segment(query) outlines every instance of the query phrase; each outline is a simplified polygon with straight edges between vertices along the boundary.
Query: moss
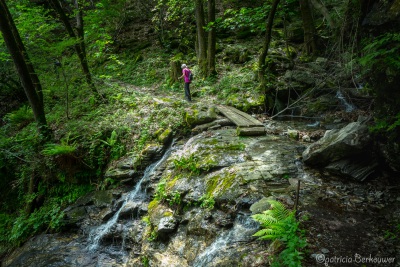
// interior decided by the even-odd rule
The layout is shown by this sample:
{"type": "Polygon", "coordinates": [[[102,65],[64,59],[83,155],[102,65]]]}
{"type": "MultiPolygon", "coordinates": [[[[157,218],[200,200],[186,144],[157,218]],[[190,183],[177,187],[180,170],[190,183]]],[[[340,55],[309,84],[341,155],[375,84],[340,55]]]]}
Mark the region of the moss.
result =
{"type": "Polygon", "coordinates": [[[197,109],[192,109],[191,112],[186,112],[185,115],[185,121],[188,123],[186,124],[193,125],[195,121],[196,122],[199,112],[197,109]]]}
{"type": "Polygon", "coordinates": [[[175,177],[171,180],[167,182],[166,186],[166,190],[171,190],[179,179],[182,177],[179,173],[178,175],[174,176],[175,177]]]}
{"type": "Polygon", "coordinates": [[[244,150],[246,146],[244,145],[246,144],[240,143],[229,143],[225,145],[216,146],[216,148],[221,149],[236,151],[238,150],[240,151],[244,150]]]}
{"type": "Polygon", "coordinates": [[[172,217],[173,215],[174,214],[170,211],[167,211],[163,213],[163,217],[172,217]]]}
{"type": "Polygon", "coordinates": [[[160,128],[154,132],[154,136],[157,137],[158,137],[163,133],[164,129],[162,128],[160,128]]]}
{"type": "Polygon", "coordinates": [[[167,129],[158,135],[157,139],[160,143],[164,144],[168,143],[168,142],[172,136],[172,130],[169,128],[167,129]]]}
{"type": "Polygon", "coordinates": [[[215,145],[219,143],[220,141],[215,138],[212,138],[208,139],[204,141],[203,140],[203,144],[208,145],[215,145]]]}
{"type": "Polygon", "coordinates": [[[148,209],[149,213],[152,213],[158,205],[159,205],[160,201],[156,199],[153,199],[148,205],[148,209]]]}
{"type": "Polygon", "coordinates": [[[229,171],[225,171],[218,175],[213,177],[209,180],[207,182],[207,195],[214,196],[222,194],[228,190],[234,183],[236,179],[237,178],[236,173],[229,171]]]}

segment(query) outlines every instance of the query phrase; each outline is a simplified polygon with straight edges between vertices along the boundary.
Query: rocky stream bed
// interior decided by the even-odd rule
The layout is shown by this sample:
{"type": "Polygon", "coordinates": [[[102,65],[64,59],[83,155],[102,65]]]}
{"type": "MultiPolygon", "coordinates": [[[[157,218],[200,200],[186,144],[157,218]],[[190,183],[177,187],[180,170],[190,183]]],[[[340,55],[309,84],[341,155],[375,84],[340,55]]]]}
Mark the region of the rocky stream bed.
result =
{"type": "Polygon", "coordinates": [[[269,266],[269,256],[272,251],[268,241],[258,241],[252,236],[260,227],[250,216],[269,208],[268,199],[273,197],[292,209],[295,203],[297,185],[300,180],[298,215],[301,228],[305,229],[308,245],[303,266],[399,266],[400,252],[399,236],[400,200],[398,177],[393,177],[392,173],[382,172],[374,162],[377,156],[370,154],[362,122],[355,122],[325,134],[325,129],[304,123],[264,121],[267,134],[260,136],[240,137],[229,123],[218,123],[196,128],[191,138],[175,140],[168,134],[164,145],[156,144],[148,146],[139,158],[122,158],[110,168],[106,175],[123,181],[125,185],[111,190],[93,192],[82,198],[74,205],[65,210],[65,227],[61,233],[45,233],[33,238],[6,258],[1,266],[166,266],[198,266],[269,266]],[[391,257],[394,263],[382,263],[377,261],[391,257]],[[149,166],[145,170],[137,171],[139,165],[149,166]]]}

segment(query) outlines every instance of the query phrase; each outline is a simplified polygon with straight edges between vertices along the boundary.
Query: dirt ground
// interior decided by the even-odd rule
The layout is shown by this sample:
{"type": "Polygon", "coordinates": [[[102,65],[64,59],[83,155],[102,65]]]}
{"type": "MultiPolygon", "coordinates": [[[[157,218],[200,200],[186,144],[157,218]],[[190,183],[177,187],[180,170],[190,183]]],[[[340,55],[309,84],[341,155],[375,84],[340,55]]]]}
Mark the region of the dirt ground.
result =
{"type": "Polygon", "coordinates": [[[322,175],[317,179],[321,186],[304,185],[299,197],[303,199],[303,204],[299,208],[299,217],[305,216],[309,218],[300,225],[306,230],[308,249],[303,266],[309,267],[318,266],[400,266],[400,183],[393,178],[388,177],[384,178],[380,177],[364,183],[359,183],[322,175]]]}

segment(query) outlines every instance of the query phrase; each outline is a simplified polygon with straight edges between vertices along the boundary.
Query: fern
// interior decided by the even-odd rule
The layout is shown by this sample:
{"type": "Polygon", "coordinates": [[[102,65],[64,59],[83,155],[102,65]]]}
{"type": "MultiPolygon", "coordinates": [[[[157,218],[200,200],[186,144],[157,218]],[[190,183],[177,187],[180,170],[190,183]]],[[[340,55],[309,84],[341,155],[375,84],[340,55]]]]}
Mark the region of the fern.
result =
{"type": "Polygon", "coordinates": [[[75,152],[76,151],[76,147],[74,146],[63,144],[46,144],[44,149],[42,150],[42,154],[46,156],[51,156],[62,155],[71,154],[75,152]]]}
{"type": "Polygon", "coordinates": [[[260,214],[256,214],[252,216],[253,219],[260,223],[263,229],[260,230],[253,235],[262,240],[279,240],[285,247],[278,257],[273,257],[273,262],[272,266],[301,266],[301,260],[303,259],[301,249],[305,248],[307,244],[303,232],[298,228],[299,224],[295,217],[295,212],[287,209],[282,203],[274,200],[267,200],[271,205],[271,209],[265,211],[260,214]]]}

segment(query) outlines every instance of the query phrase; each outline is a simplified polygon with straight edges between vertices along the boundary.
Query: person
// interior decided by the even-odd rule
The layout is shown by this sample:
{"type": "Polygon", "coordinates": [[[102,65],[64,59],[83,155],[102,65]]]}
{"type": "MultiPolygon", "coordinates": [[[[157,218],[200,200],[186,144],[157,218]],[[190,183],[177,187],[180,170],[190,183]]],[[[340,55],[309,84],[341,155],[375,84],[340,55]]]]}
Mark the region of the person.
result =
{"type": "Polygon", "coordinates": [[[184,78],[185,86],[184,84],[185,93],[185,97],[188,102],[191,102],[190,85],[191,82],[189,76],[191,72],[189,68],[188,68],[186,64],[182,64],[181,66],[182,70],[182,76],[179,77],[179,79],[184,78]]]}

